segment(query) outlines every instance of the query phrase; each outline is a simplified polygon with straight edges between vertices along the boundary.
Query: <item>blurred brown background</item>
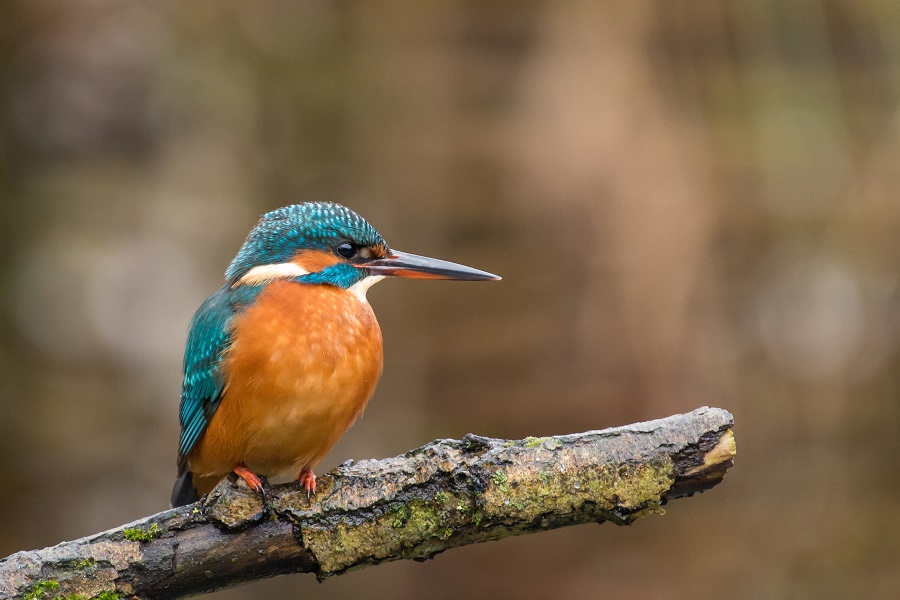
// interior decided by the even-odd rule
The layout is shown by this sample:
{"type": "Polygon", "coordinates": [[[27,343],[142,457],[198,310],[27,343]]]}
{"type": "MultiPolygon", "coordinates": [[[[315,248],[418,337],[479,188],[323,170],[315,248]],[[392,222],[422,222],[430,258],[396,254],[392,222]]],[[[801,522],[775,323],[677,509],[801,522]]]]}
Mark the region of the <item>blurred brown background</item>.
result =
{"type": "Polygon", "coordinates": [[[738,461],[722,486],[627,528],[586,526],[454,550],[424,564],[400,562],[356,572],[319,585],[311,576],[285,577],[221,593],[215,598],[717,598],[894,598],[900,589],[900,414],[898,410],[900,315],[900,4],[894,1],[752,2],[490,2],[416,3],[51,1],[3,2],[0,33],[0,556],[86,535],[165,509],[175,472],[180,364],[187,324],[263,211],[312,199],[344,202],[368,218],[395,248],[462,262],[504,275],[501,284],[385,282],[369,293],[386,338],[386,373],[366,414],[321,468],[322,473],[345,459],[392,456],[434,439],[473,432],[502,438],[576,432],[688,411],[703,404],[727,407],[737,418],[738,461]]]}

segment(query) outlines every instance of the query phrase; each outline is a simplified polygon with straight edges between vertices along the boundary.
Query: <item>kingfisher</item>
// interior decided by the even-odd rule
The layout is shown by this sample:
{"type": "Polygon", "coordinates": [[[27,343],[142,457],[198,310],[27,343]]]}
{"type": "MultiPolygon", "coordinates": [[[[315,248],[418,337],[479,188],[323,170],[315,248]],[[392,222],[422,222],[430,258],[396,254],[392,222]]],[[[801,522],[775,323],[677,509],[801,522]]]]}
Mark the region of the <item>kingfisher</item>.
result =
{"type": "Polygon", "coordinates": [[[224,284],[203,302],[191,321],[183,364],[184,373],[180,407],[181,434],[178,455],[178,475],[170,500],[175,507],[195,502],[232,471],[258,492],[264,492],[262,477],[298,480],[310,498],[317,488],[313,470],[362,413],[383,370],[382,333],[365,294],[372,285],[388,276],[425,279],[498,280],[499,276],[459,264],[392,250],[373,226],[356,213],[340,204],[315,202],[289,206],[266,213],[254,227],[226,271],[224,284]]]}

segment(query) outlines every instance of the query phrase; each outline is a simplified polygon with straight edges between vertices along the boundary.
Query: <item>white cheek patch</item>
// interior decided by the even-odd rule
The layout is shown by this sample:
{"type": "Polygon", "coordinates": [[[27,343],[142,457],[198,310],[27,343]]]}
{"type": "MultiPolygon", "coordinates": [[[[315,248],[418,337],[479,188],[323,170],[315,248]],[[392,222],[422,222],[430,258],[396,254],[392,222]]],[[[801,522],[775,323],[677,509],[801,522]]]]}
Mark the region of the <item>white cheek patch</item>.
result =
{"type": "Polygon", "coordinates": [[[366,296],[367,290],[376,283],[382,280],[386,276],[380,275],[373,276],[368,276],[348,288],[348,291],[352,292],[361,302],[366,303],[368,302],[366,296]]]}
{"type": "Polygon", "coordinates": [[[256,266],[251,269],[236,282],[233,287],[237,287],[241,285],[261,285],[277,279],[288,279],[300,277],[310,273],[292,261],[286,263],[280,263],[256,266]]]}

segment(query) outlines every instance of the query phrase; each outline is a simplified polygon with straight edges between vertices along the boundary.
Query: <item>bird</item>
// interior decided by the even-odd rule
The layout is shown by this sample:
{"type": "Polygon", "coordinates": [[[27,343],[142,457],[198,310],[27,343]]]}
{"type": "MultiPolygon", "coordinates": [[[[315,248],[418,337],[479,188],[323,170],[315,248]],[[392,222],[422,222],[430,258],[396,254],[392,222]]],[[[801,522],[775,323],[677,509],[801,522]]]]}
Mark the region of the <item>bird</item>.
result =
{"type": "Polygon", "coordinates": [[[374,390],[383,366],[382,333],[365,293],[371,286],[387,277],[460,280],[499,280],[496,275],[459,264],[392,250],[374,227],[352,210],[336,203],[310,202],[280,208],[264,214],[249,234],[225,273],[225,283],[202,303],[191,320],[185,350],[179,416],[181,428],[177,458],[178,475],[170,498],[173,508],[193,503],[233,472],[256,491],[265,494],[262,477],[298,480],[310,499],[317,489],[314,469],[362,413],[374,390]]]}

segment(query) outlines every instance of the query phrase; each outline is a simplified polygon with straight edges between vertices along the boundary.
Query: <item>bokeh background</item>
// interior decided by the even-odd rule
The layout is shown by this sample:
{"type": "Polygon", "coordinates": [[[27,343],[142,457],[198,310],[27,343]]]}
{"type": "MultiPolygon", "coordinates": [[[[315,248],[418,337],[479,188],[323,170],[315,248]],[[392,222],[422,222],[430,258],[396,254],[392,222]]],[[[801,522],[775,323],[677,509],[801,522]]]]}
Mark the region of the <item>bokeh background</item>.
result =
{"type": "Polygon", "coordinates": [[[344,202],[368,218],[395,248],[466,263],[504,275],[501,284],[389,281],[369,293],[385,334],[386,373],[364,417],[332,453],[322,472],[348,458],[390,457],[438,437],[550,435],[612,426],[713,405],[731,409],[737,420],[738,461],[722,486],[627,528],[585,526],[454,550],[423,564],[399,561],[317,584],[312,576],[284,577],[220,593],[213,598],[719,598],[895,598],[900,590],[900,413],[898,409],[900,316],[900,4],[894,1],[628,2],[178,2],[22,0],[2,2],[0,41],[0,556],[94,533],[166,508],[175,468],[180,364],[187,324],[263,211],[310,199],[344,202]]]}

